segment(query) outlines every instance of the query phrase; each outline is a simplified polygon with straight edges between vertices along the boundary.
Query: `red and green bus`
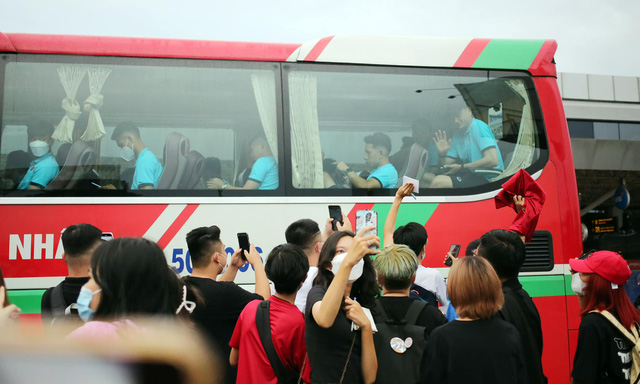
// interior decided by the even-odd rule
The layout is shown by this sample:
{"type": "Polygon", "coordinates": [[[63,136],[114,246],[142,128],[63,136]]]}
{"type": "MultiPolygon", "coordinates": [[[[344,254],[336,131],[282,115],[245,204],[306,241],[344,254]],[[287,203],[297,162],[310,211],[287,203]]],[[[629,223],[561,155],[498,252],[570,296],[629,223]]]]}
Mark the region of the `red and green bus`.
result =
{"type": "MultiPolygon", "coordinates": [[[[387,134],[392,142],[392,154],[405,150],[405,162],[397,166],[399,175],[423,179],[431,168],[429,145],[415,141],[416,129],[453,131],[455,110],[463,104],[492,129],[505,167],[481,183],[463,188],[433,189],[424,181],[415,200],[406,201],[400,209],[398,225],[411,220],[424,224],[430,236],[424,264],[448,274],[441,262],[451,243],[466,244],[490,229],[508,228],[515,214],[507,209],[496,210],[493,199],[503,182],[521,168],[529,172],[548,194],[533,241],[527,245],[527,257],[520,279],[541,313],[544,337],[544,370],[552,383],[568,382],[579,322],[577,299],[571,292],[568,260],[582,252],[578,196],[568,129],[556,80],[555,41],[366,36],[332,36],[301,44],[285,44],[0,33],[0,160],[1,186],[0,263],[12,301],[23,308],[23,320],[38,319],[43,290],[58,283],[66,274],[60,235],[64,227],[86,221],[115,236],[143,236],[158,242],[165,251],[168,262],[184,275],[192,269],[184,238],[188,231],[198,226],[218,224],[230,253],[236,246],[235,233],[247,231],[252,242],[264,253],[283,241],[286,225],[300,218],[311,218],[322,223],[327,216],[327,204],[339,204],[354,222],[356,210],[374,209],[383,224],[396,189],[324,188],[323,173],[332,171],[332,161],[344,161],[356,172],[365,169],[363,138],[378,131],[387,134]],[[25,166],[15,159],[29,157],[27,127],[34,120],[50,122],[56,129],[56,140],[50,149],[60,167],[60,174],[42,190],[17,190],[25,166]],[[139,129],[142,141],[162,162],[163,172],[158,185],[152,190],[129,189],[133,162],[124,161],[111,135],[118,122],[132,121],[139,129]],[[250,142],[257,135],[264,136],[277,164],[277,186],[262,190],[208,189],[207,181],[216,176],[230,185],[243,185],[252,165],[250,142]],[[115,189],[99,188],[111,184],[115,189]]],[[[238,282],[251,285],[254,279],[250,268],[239,273],[238,282]]]]}

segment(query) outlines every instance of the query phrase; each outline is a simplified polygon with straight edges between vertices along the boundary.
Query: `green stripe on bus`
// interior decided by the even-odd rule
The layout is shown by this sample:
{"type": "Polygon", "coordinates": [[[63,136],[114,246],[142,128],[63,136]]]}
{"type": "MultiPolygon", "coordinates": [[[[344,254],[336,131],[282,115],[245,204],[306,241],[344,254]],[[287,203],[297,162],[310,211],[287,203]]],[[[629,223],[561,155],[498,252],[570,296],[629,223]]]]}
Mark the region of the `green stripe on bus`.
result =
{"type": "MultiPolygon", "coordinates": [[[[399,209],[395,229],[410,222],[416,222],[425,225],[440,203],[406,203],[401,205],[399,209]]],[[[383,241],[384,229],[384,224],[392,204],[385,203],[383,204],[375,204],[372,209],[378,213],[378,235],[383,241]]],[[[404,200],[413,199],[408,197],[404,200]]]]}
{"type": "Polygon", "coordinates": [[[573,291],[572,286],[572,275],[570,274],[568,275],[564,275],[565,284],[565,288],[567,293],[567,295],[578,295],[573,291]]]}
{"type": "Polygon", "coordinates": [[[519,277],[520,282],[531,297],[539,297],[562,296],[566,296],[565,283],[565,277],[563,276],[553,275],[555,276],[523,276],[519,277]]]}
{"type": "Polygon", "coordinates": [[[11,303],[17,305],[21,310],[21,314],[37,314],[41,312],[41,299],[43,294],[46,290],[18,290],[16,291],[9,291],[8,293],[9,299],[11,303]]]}
{"type": "Polygon", "coordinates": [[[519,40],[493,39],[488,44],[473,65],[473,68],[510,69],[528,70],[545,42],[544,40],[519,40]]]}

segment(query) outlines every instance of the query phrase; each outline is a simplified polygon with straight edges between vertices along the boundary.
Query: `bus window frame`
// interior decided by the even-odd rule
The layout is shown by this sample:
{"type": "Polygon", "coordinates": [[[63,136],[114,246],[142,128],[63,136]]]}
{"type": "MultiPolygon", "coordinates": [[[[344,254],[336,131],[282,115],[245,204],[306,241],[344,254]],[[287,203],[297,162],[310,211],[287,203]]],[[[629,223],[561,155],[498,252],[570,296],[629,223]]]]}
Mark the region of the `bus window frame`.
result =
{"type": "MultiPolygon", "coordinates": [[[[155,190],[106,190],[100,189],[88,191],[72,190],[0,190],[0,197],[135,197],[201,197],[276,196],[281,197],[285,196],[285,189],[283,181],[286,176],[283,164],[284,159],[283,132],[281,62],[257,61],[219,60],[175,58],[131,57],[109,56],[33,54],[29,53],[7,53],[2,55],[10,60],[3,60],[0,69],[0,123],[4,124],[3,104],[5,89],[6,64],[10,62],[25,63],[92,65],[98,65],[154,67],[172,67],[218,69],[270,70],[274,74],[277,126],[279,187],[272,190],[222,190],[206,189],[176,190],[171,189],[155,190]]],[[[0,145],[2,138],[3,128],[0,132],[0,145]]]]}
{"type": "MultiPolygon", "coordinates": [[[[352,188],[348,189],[306,188],[295,188],[292,181],[291,158],[291,133],[289,93],[288,80],[290,72],[298,71],[303,72],[335,72],[342,73],[401,74],[432,76],[482,77],[478,74],[485,75],[487,80],[506,77],[522,79],[525,83],[534,121],[536,125],[536,139],[539,155],[526,170],[531,174],[542,171],[550,159],[546,126],[538,95],[532,75],[525,71],[511,71],[486,69],[442,68],[400,66],[390,66],[355,64],[339,64],[309,63],[283,63],[282,68],[282,83],[284,126],[284,140],[285,153],[289,161],[285,162],[285,174],[287,178],[285,182],[287,196],[321,197],[325,196],[332,197],[394,196],[397,188],[377,189],[366,189],[352,188]]],[[[469,188],[444,188],[440,189],[420,188],[420,195],[431,197],[464,196],[478,196],[468,201],[483,200],[487,193],[501,189],[501,185],[508,179],[508,177],[469,188]]]]}

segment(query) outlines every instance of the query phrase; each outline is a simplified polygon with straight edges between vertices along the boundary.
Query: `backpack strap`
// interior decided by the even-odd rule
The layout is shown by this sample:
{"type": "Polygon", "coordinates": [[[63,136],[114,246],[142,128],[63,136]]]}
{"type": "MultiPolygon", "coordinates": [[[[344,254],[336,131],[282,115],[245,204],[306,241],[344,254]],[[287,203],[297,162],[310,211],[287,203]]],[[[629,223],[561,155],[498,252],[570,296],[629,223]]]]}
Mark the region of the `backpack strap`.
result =
{"type": "MultiPolygon", "coordinates": [[[[633,329],[631,332],[624,327],[609,311],[603,311],[593,310],[588,313],[598,313],[606,318],[613,325],[626,337],[635,344],[637,344],[639,340],[638,341],[637,333],[638,333],[637,329],[633,332],[633,329]],[[633,333],[637,334],[636,335],[632,334],[633,333]]],[[[634,328],[637,328],[637,324],[636,325],[634,328]]]]}
{"type": "Polygon", "coordinates": [[[403,322],[409,325],[415,325],[419,317],[428,303],[423,301],[414,300],[408,310],[404,317],[403,322]]]}
{"type": "Polygon", "coordinates": [[[53,289],[50,296],[51,308],[52,314],[54,319],[60,317],[64,317],[67,306],[64,297],[62,289],[62,282],[55,287],[53,289]]]}
{"type": "Polygon", "coordinates": [[[389,321],[388,317],[384,308],[378,298],[375,302],[376,307],[375,310],[377,314],[380,321],[379,322],[381,323],[385,323],[389,321]]]}
{"type": "Polygon", "coordinates": [[[286,370],[275,349],[272,339],[270,324],[270,317],[269,312],[270,300],[264,300],[257,306],[256,315],[256,325],[264,349],[274,371],[277,377],[279,383],[284,383],[288,381],[287,379],[293,375],[286,370]]]}

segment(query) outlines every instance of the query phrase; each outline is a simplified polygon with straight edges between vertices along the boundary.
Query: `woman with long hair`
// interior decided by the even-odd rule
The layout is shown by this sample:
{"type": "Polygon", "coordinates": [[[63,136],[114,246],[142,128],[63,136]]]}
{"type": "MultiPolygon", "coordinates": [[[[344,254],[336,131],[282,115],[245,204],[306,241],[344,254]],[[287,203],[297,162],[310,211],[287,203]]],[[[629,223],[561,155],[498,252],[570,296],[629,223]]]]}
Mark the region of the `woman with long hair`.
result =
{"type": "Polygon", "coordinates": [[[186,301],[186,289],[177,276],[168,266],[163,252],[156,243],[142,238],[119,238],[102,244],[94,252],[91,259],[91,279],[83,286],[77,301],[79,315],[87,323],[70,334],[70,338],[101,337],[116,337],[119,331],[128,328],[137,328],[131,319],[143,317],[174,317],[185,308],[191,312],[195,304],[186,301]]]}
{"type": "Polygon", "coordinates": [[[572,289],[579,295],[582,320],[580,326],[572,374],[574,384],[585,383],[630,383],[635,383],[637,378],[630,377],[632,361],[631,351],[638,339],[637,325],[640,321],[640,314],[630,301],[623,287],[631,273],[627,263],[618,253],[607,251],[589,252],[578,259],[570,259],[570,264],[572,275],[572,289]]]}
{"type": "Polygon", "coordinates": [[[471,383],[512,384],[526,382],[519,334],[514,326],[496,316],[504,302],[504,298],[499,277],[487,259],[479,257],[466,257],[457,260],[450,269],[447,286],[447,293],[452,305],[456,308],[459,318],[435,329],[429,337],[423,359],[421,370],[421,383],[471,383]]]}
{"type": "Polygon", "coordinates": [[[371,383],[375,381],[377,369],[377,362],[372,331],[372,325],[363,308],[373,308],[378,290],[375,271],[369,255],[380,253],[369,246],[379,247],[380,241],[376,235],[363,236],[371,227],[366,227],[357,236],[350,232],[336,232],[327,239],[320,253],[318,264],[318,274],[307,298],[305,322],[306,330],[305,338],[311,369],[311,382],[316,383],[371,383]]]}

